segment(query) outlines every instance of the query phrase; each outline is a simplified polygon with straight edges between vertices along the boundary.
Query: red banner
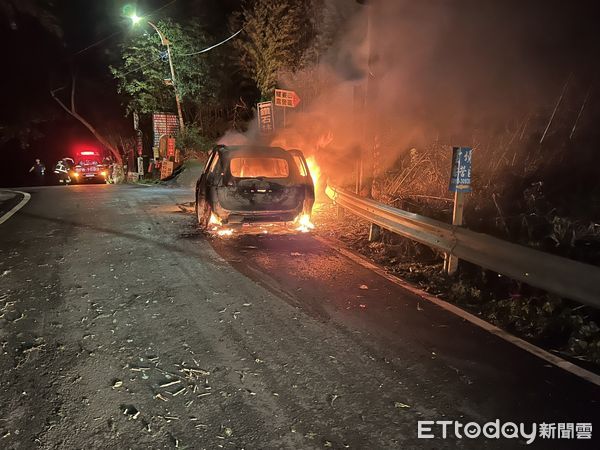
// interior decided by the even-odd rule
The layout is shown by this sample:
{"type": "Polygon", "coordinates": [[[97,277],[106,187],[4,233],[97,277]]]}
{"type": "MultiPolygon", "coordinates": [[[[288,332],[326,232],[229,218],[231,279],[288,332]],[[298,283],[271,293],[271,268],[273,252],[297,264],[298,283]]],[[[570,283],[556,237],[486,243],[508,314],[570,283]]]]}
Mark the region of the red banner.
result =
{"type": "Polygon", "coordinates": [[[160,138],[165,135],[172,136],[176,134],[179,129],[179,124],[177,116],[175,114],[163,113],[154,113],[152,117],[153,119],[154,142],[154,146],[158,148],[159,144],[160,138]]]}
{"type": "Polygon", "coordinates": [[[175,145],[176,141],[175,138],[168,138],[167,141],[167,156],[168,158],[176,156],[175,155],[175,145]]]}

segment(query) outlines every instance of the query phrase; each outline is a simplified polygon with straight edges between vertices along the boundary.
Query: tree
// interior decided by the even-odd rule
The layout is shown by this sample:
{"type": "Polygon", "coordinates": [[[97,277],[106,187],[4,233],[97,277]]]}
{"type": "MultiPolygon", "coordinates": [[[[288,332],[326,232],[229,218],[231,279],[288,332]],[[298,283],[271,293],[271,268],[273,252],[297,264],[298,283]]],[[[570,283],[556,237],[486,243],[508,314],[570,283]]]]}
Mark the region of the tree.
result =
{"type": "Polygon", "coordinates": [[[233,27],[240,25],[244,28],[245,38],[234,42],[242,54],[241,65],[248,74],[256,83],[263,98],[270,98],[277,83],[278,75],[283,71],[289,71],[293,72],[301,68],[304,60],[304,53],[309,48],[314,37],[314,27],[311,0],[257,0],[244,3],[242,11],[233,18],[233,27]]]}
{"type": "Polygon", "coordinates": [[[123,161],[121,153],[118,148],[118,146],[105,136],[94,126],[77,111],[75,98],[76,90],[76,77],[73,76],[71,85],[70,100],[70,106],[67,106],[56,94],[60,89],[50,91],[52,97],[61,107],[65,111],[74,118],[78,120],[82,124],[92,133],[97,140],[109,150],[117,163],[122,167],[123,161]]]}
{"type": "MultiPolygon", "coordinates": [[[[137,111],[143,113],[150,113],[158,111],[175,111],[175,101],[172,85],[165,81],[171,78],[168,61],[165,50],[157,33],[150,29],[136,35],[122,45],[122,65],[117,67],[111,66],[111,71],[119,84],[119,92],[125,95],[128,112],[137,111]]],[[[213,103],[217,100],[218,88],[211,62],[212,55],[199,52],[208,46],[209,39],[197,22],[193,20],[184,25],[178,24],[170,20],[158,21],[157,26],[170,42],[173,62],[175,68],[177,88],[182,100],[184,111],[188,117],[193,117],[198,106],[213,103]]]]}

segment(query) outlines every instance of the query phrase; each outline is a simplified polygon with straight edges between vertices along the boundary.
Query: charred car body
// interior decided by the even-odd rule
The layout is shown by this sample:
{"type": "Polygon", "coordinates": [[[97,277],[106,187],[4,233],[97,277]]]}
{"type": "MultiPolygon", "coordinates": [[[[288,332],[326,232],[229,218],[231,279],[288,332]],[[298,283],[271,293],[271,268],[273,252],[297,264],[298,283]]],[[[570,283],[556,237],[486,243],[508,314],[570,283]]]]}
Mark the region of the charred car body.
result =
{"type": "Polygon", "coordinates": [[[243,146],[217,146],[211,152],[205,168],[196,185],[196,212],[200,228],[207,229],[211,223],[227,225],[240,225],[252,223],[265,223],[294,222],[301,216],[310,216],[315,197],[313,182],[303,154],[298,150],[287,150],[277,147],[243,146]]]}

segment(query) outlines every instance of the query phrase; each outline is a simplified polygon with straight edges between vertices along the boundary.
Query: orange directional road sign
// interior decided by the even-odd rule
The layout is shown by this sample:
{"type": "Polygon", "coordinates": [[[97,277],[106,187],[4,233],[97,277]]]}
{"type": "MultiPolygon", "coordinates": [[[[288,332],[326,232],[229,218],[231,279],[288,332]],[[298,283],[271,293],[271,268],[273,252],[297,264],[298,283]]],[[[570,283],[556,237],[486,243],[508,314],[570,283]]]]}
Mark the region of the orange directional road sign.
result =
{"type": "Polygon", "coordinates": [[[301,100],[297,93],[289,90],[275,89],[275,106],[288,107],[295,108],[299,104],[301,100]]]}

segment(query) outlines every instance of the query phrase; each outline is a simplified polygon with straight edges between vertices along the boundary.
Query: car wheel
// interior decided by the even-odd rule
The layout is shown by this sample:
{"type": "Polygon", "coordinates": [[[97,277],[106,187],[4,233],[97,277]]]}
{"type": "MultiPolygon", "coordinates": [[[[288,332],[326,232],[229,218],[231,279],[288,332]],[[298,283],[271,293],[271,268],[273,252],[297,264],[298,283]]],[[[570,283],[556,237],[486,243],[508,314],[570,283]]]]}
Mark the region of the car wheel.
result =
{"type": "Polygon", "coordinates": [[[211,214],[211,210],[210,206],[206,200],[201,198],[197,195],[196,204],[196,213],[199,227],[202,231],[206,231],[208,228],[211,214]]]}

